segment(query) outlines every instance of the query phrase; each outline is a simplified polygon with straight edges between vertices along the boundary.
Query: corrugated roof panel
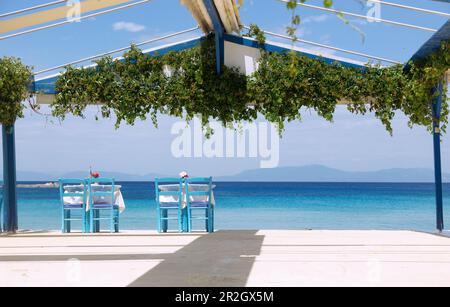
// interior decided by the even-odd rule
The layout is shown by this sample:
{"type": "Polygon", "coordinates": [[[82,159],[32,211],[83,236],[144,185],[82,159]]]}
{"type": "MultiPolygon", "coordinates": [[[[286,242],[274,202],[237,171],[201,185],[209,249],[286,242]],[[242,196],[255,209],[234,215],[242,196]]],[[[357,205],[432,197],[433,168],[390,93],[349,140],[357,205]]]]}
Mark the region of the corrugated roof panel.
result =
{"type": "Polygon", "coordinates": [[[239,33],[241,23],[239,18],[237,6],[233,0],[214,0],[215,5],[218,11],[226,32],[227,33],[239,33]]]}
{"type": "MultiPolygon", "coordinates": [[[[218,12],[226,33],[239,33],[241,23],[239,14],[237,6],[234,0],[214,0],[214,3],[218,12]]],[[[214,29],[212,21],[208,13],[203,0],[180,0],[181,4],[185,5],[190,11],[204,33],[211,33],[214,29]]]]}

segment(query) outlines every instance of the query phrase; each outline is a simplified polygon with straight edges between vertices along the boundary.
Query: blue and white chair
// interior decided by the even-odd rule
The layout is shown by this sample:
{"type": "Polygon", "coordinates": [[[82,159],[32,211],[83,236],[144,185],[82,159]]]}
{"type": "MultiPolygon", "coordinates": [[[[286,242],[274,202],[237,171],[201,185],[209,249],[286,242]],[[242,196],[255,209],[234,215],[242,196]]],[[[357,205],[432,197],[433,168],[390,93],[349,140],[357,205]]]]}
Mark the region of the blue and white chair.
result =
{"type": "Polygon", "coordinates": [[[187,208],[188,230],[190,233],[192,229],[193,220],[205,220],[205,227],[207,232],[212,233],[214,232],[214,208],[212,202],[212,177],[200,178],[189,178],[185,179],[185,183],[187,208]],[[199,215],[193,214],[197,211],[204,211],[204,215],[199,215]],[[202,185],[201,189],[194,186],[196,185],[202,185]]]}
{"type": "Polygon", "coordinates": [[[100,232],[101,228],[101,221],[109,221],[109,228],[111,233],[115,232],[119,233],[119,206],[115,204],[115,180],[110,178],[92,178],[88,180],[89,221],[90,231],[93,232],[100,232]],[[107,213],[103,216],[102,218],[102,213],[107,213]],[[95,185],[99,185],[101,187],[96,187],[95,185]]]}
{"type": "Polygon", "coordinates": [[[62,213],[61,224],[62,224],[61,228],[63,233],[70,233],[72,229],[72,221],[81,221],[81,232],[87,232],[88,230],[87,226],[86,211],[87,189],[85,180],[75,179],[59,179],[59,183],[60,199],[62,213]],[[77,218],[72,215],[73,212],[81,212],[81,218],[77,218]],[[65,201],[65,199],[71,199],[71,202],[65,201]],[[69,189],[67,189],[67,186],[74,186],[69,189]]]}
{"type": "Polygon", "coordinates": [[[155,190],[157,209],[157,229],[159,233],[168,231],[168,224],[170,220],[178,220],[178,231],[183,232],[183,195],[183,184],[182,179],[178,178],[155,178],[155,190]],[[164,185],[170,185],[170,188],[164,189],[160,188],[164,185]],[[176,211],[176,216],[171,215],[168,213],[176,211]]]}

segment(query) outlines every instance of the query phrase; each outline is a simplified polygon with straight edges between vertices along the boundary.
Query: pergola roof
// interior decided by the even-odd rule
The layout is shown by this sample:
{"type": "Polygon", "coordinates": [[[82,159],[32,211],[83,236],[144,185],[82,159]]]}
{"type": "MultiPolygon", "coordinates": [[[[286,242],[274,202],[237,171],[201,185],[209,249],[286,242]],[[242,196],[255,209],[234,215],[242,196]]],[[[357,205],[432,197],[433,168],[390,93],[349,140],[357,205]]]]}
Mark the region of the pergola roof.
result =
{"type": "MultiPolygon", "coordinates": [[[[267,41],[264,46],[260,46],[254,39],[228,34],[224,38],[226,43],[225,48],[228,52],[225,61],[240,69],[244,73],[251,73],[245,70],[245,64],[240,65],[239,62],[245,61],[244,57],[250,57],[253,59],[259,57],[259,48],[261,47],[270,52],[286,52],[294,50],[305,56],[315,59],[320,59],[330,64],[334,63],[338,63],[344,66],[363,69],[366,63],[331,55],[325,58],[317,51],[313,51],[303,48],[297,47],[293,47],[288,44],[267,41]],[[253,51],[249,50],[247,49],[253,49],[253,51]]],[[[180,51],[200,45],[199,44],[205,36],[203,36],[192,39],[186,40],[149,49],[143,51],[143,53],[150,56],[158,54],[162,55],[172,51],[180,51]]],[[[55,83],[61,73],[56,74],[41,78],[36,78],[34,85],[34,91],[40,94],[51,95],[56,94],[55,87],[55,83]]],[[[49,98],[42,95],[38,95],[41,99],[45,99],[45,103],[49,102],[49,98]]],[[[83,67],[85,68],[94,67],[96,64],[83,67]]],[[[114,59],[119,61],[123,57],[118,57],[114,59]]]]}
{"type": "MultiPolygon", "coordinates": [[[[233,66],[248,74],[255,70],[260,48],[257,41],[231,34],[235,31],[238,35],[241,24],[236,5],[235,0],[182,0],[192,13],[201,29],[206,33],[215,32],[216,48],[217,74],[221,72],[223,65],[233,66]]],[[[5,167],[5,205],[3,209],[4,221],[3,230],[15,232],[18,228],[17,215],[16,170],[14,136],[14,126],[7,127],[3,126],[3,159],[5,167]]],[[[61,21],[51,24],[47,23],[63,18],[59,9],[55,9],[14,18],[0,23],[0,34],[11,31],[21,31],[0,37],[3,40],[67,24],[69,20],[61,21]],[[33,20],[29,20],[31,15],[40,16],[39,24],[33,20]],[[8,31],[2,31],[7,25],[11,26],[8,31]],[[38,27],[29,29],[31,23],[38,27]]],[[[433,103],[433,114],[438,120],[433,120],[433,128],[435,169],[437,228],[440,232],[444,229],[443,208],[441,155],[440,142],[441,133],[439,122],[442,104],[442,84],[438,84],[437,89],[441,94],[435,97],[433,103]]],[[[425,58],[437,49],[443,41],[450,39],[450,18],[439,30],[382,19],[378,21],[412,29],[431,32],[437,32],[413,55],[412,60],[425,58]]],[[[78,19],[85,19],[134,6],[151,2],[148,0],[133,1],[129,0],[112,0],[108,2],[95,0],[86,0],[81,3],[91,5],[84,8],[83,13],[98,10],[99,6],[117,6],[110,9],[82,16],[78,19]]],[[[49,103],[55,93],[55,81],[59,78],[59,73],[46,77],[38,78],[33,82],[34,90],[38,93],[38,99],[42,99],[43,103],[49,103]]],[[[304,48],[292,47],[296,51],[313,58],[319,58],[328,63],[338,62],[348,67],[363,68],[365,64],[350,59],[322,54],[304,48]]],[[[146,54],[150,55],[182,50],[196,46],[202,41],[202,36],[189,40],[145,50],[146,54]]],[[[263,46],[267,51],[280,52],[291,50],[290,46],[273,42],[268,42],[263,46]]],[[[450,17],[448,13],[426,10],[409,6],[401,5],[404,9],[413,10],[450,17]]],[[[328,46],[323,47],[371,59],[377,59],[377,57],[328,46]]],[[[0,15],[0,17],[10,16],[34,10],[34,7],[0,15]]],[[[336,13],[337,10],[315,6],[299,2],[300,5],[336,13]]],[[[34,75],[63,69],[65,65],[38,72],[34,75]]],[[[39,9],[50,6],[66,1],[53,1],[55,2],[39,5],[39,9]]],[[[360,18],[367,18],[364,16],[347,12],[339,12],[343,15],[354,16],[360,18]]],[[[371,0],[386,5],[398,5],[387,1],[371,0]]],[[[99,57],[100,55],[74,62],[79,63],[99,57]]],[[[395,62],[386,59],[378,58],[379,62],[395,62]]],[[[317,43],[302,41],[308,44],[317,46],[317,43]]],[[[449,3],[449,0],[436,0],[449,3]]],[[[174,33],[171,37],[178,35],[174,33]]],[[[283,2],[287,0],[277,0],[283,2]]],[[[274,35],[280,37],[283,35],[274,35]]]]}
{"type": "MultiPolygon", "coordinates": [[[[320,53],[316,48],[292,47],[292,44],[269,41],[264,46],[260,46],[255,40],[241,36],[240,31],[243,26],[235,0],[180,0],[180,2],[188,8],[197,22],[199,28],[206,34],[212,32],[216,33],[217,65],[218,73],[222,64],[237,66],[243,73],[249,73],[248,64],[246,58],[250,57],[254,60],[259,57],[259,48],[263,47],[270,52],[285,52],[293,49],[298,52],[308,57],[322,60],[329,64],[338,63],[347,67],[364,68],[367,62],[354,60],[349,57],[335,56],[332,52],[328,53],[321,51],[327,49],[337,51],[384,64],[397,64],[398,62],[384,58],[370,55],[299,39],[299,42],[321,48],[320,53]]],[[[55,82],[60,74],[54,74],[47,76],[43,76],[44,72],[54,71],[63,69],[65,65],[52,68],[36,73],[33,88],[38,95],[38,102],[47,103],[53,99],[50,95],[55,95],[55,82]]],[[[61,18],[62,11],[59,7],[7,20],[4,26],[12,27],[16,30],[20,30],[20,25],[25,23],[28,28],[31,21],[35,27],[41,22],[48,22],[55,18],[61,18]],[[32,21],[26,16],[35,16],[38,21],[32,21]]],[[[95,12],[91,15],[104,13],[149,2],[149,0],[134,1],[130,0],[120,0],[108,1],[109,5],[104,2],[100,2],[93,0],[84,0],[81,13],[95,12]],[[105,8],[109,6],[115,6],[111,9],[98,12],[100,8],[105,8]]],[[[414,55],[411,60],[417,60],[425,57],[440,47],[442,41],[450,39],[450,18],[414,55]]],[[[144,51],[147,55],[162,54],[171,51],[179,51],[197,46],[203,37],[196,38],[158,46],[144,51]]],[[[60,22],[0,37],[1,40],[18,35],[22,35],[55,26],[61,25],[66,22],[60,22]]],[[[280,34],[265,32],[270,36],[274,36],[278,39],[290,39],[280,34]]],[[[300,5],[322,10],[331,10],[307,4],[299,3],[300,5]]],[[[398,26],[416,28],[421,28],[403,23],[397,23],[398,26]]],[[[390,20],[382,20],[389,23],[396,24],[390,20]]],[[[387,4],[394,4],[384,1],[378,1],[387,4]]],[[[448,13],[440,13],[446,16],[450,16],[448,13]]],[[[427,27],[428,31],[437,31],[427,27]]],[[[186,30],[178,33],[185,33],[190,30],[186,30]]],[[[98,57],[85,58],[91,60],[98,57]]],[[[82,63],[82,61],[76,61],[72,63],[82,63]]],[[[95,66],[90,64],[84,68],[95,66]]],[[[80,17],[86,19],[89,15],[80,17]]],[[[5,33],[5,27],[0,33],[5,33]]],[[[444,3],[448,1],[436,0],[444,3]]],[[[176,32],[171,37],[177,36],[176,32]]],[[[343,14],[353,14],[347,12],[343,14]]]]}
{"type": "MultiPolygon", "coordinates": [[[[213,0],[214,5],[216,8],[221,21],[226,33],[231,33],[235,32],[239,34],[241,22],[238,9],[234,1],[232,0],[213,0]]],[[[181,0],[181,3],[187,7],[191,12],[193,16],[196,20],[200,28],[206,33],[214,31],[214,27],[213,20],[210,15],[208,11],[211,8],[207,7],[213,3],[211,1],[195,0],[181,0]]]]}
{"type": "MultiPolygon", "coordinates": [[[[192,39],[186,40],[179,42],[165,45],[145,50],[143,50],[143,53],[149,56],[157,55],[163,55],[169,52],[174,51],[179,51],[192,48],[199,45],[199,44],[204,37],[197,37],[192,39]]],[[[55,83],[61,73],[58,73],[53,75],[41,78],[36,78],[34,84],[34,91],[39,94],[51,95],[56,94],[55,87],[55,83]]],[[[85,67],[86,68],[93,67],[97,64],[93,64],[85,67]]],[[[123,57],[118,57],[114,59],[119,61],[123,57]]]]}
{"type": "Polygon", "coordinates": [[[449,40],[450,36],[450,18],[424,45],[423,43],[422,47],[412,56],[411,60],[415,61],[418,60],[422,59],[426,57],[437,50],[441,47],[442,41],[449,40]]]}

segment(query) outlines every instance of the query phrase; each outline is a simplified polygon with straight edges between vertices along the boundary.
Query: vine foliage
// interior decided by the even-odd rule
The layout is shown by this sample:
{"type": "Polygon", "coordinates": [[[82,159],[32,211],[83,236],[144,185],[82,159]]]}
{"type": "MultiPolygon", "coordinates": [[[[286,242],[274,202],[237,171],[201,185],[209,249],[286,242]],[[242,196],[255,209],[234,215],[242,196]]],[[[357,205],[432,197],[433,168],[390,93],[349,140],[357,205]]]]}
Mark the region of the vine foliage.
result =
{"type": "MultiPolygon", "coordinates": [[[[223,75],[217,76],[215,69],[215,46],[213,36],[208,36],[196,48],[149,57],[135,47],[125,54],[123,60],[115,61],[110,57],[99,59],[95,67],[83,69],[68,67],[56,83],[57,96],[51,106],[53,115],[62,119],[68,114],[83,117],[88,103],[100,103],[100,116],[109,117],[115,115],[117,128],[122,123],[132,125],[138,120],[151,119],[156,127],[159,113],[189,120],[196,116],[200,116],[205,127],[211,119],[219,121],[228,127],[243,121],[254,121],[260,114],[283,130],[286,122],[300,120],[303,110],[314,110],[326,120],[332,121],[337,104],[345,102],[350,112],[357,114],[373,113],[392,134],[392,121],[397,112],[403,112],[408,117],[410,126],[416,125],[427,126],[430,130],[437,119],[432,116],[432,102],[436,94],[433,89],[439,83],[450,66],[450,41],[443,42],[441,48],[427,58],[409,65],[408,71],[401,65],[383,68],[375,65],[368,65],[363,69],[344,66],[337,63],[330,64],[320,59],[313,59],[292,51],[283,53],[270,53],[261,48],[261,56],[259,60],[259,69],[249,76],[242,75],[236,68],[223,67],[223,75]]],[[[23,101],[29,97],[29,87],[32,74],[31,69],[14,58],[1,58],[0,63],[0,124],[10,125],[23,115],[23,101]]],[[[444,133],[448,122],[448,100],[445,92],[440,123],[444,133]]],[[[265,41],[264,33],[256,26],[251,26],[248,35],[256,38],[262,48],[265,41]]]]}
{"type": "MultiPolygon", "coordinates": [[[[407,115],[410,125],[422,125],[431,129],[434,119],[432,115],[433,88],[441,79],[450,66],[450,42],[444,42],[440,50],[419,63],[411,63],[407,72],[401,64],[385,68],[370,64],[363,69],[348,67],[335,63],[331,65],[320,59],[313,59],[295,52],[271,53],[262,49],[258,70],[249,77],[239,73],[237,69],[224,67],[222,76],[215,73],[215,47],[213,37],[209,36],[197,48],[155,56],[147,56],[134,46],[125,54],[123,61],[114,61],[109,57],[98,60],[96,68],[80,69],[69,67],[56,83],[57,95],[52,107],[54,116],[63,118],[68,112],[81,117],[89,103],[101,102],[101,116],[108,117],[115,113],[117,128],[122,122],[133,125],[137,119],[144,120],[150,117],[156,127],[158,114],[164,114],[189,120],[196,116],[200,116],[205,127],[212,120],[217,120],[228,126],[238,122],[255,120],[260,114],[283,130],[285,122],[300,120],[302,110],[311,109],[327,120],[332,121],[337,104],[345,102],[350,112],[357,114],[373,113],[392,134],[392,120],[398,110],[407,115]]],[[[266,39],[257,26],[251,26],[248,35],[255,37],[262,44],[266,39]]],[[[448,121],[448,100],[444,99],[441,123],[444,132],[448,121]]]]}
{"type": "Polygon", "coordinates": [[[23,112],[24,106],[22,102],[30,96],[29,89],[32,74],[31,72],[31,68],[22,64],[19,59],[10,57],[4,57],[0,59],[0,124],[5,125],[12,125],[18,117],[23,117],[23,112]]]}
{"type": "Polygon", "coordinates": [[[172,52],[162,55],[150,57],[142,53],[138,48],[134,47],[124,55],[123,61],[115,61],[110,57],[106,57],[98,61],[96,69],[78,69],[71,67],[67,67],[67,71],[60,77],[56,84],[57,93],[55,102],[52,106],[54,116],[65,118],[66,113],[71,113],[78,116],[83,116],[83,111],[90,102],[102,102],[101,115],[109,118],[113,112],[117,119],[117,127],[122,122],[133,125],[137,119],[144,120],[150,117],[157,126],[157,114],[163,114],[190,119],[201,113],[204,125],[212,118],[227,123],[255,119],[257,115],[256,110],[245,103],[248,98],[247,87],[247,78],[236,70],[224,67],[222,75],[216,76],[214,38],[207,37],[200,46],[179,52],[172,52]]]}

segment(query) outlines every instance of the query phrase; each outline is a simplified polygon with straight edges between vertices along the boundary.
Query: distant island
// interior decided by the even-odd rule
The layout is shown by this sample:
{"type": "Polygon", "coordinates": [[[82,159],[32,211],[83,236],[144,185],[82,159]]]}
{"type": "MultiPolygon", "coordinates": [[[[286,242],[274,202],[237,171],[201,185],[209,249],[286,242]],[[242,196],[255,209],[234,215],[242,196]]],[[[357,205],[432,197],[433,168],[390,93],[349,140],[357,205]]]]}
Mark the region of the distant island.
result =
{"type": "MultiPolygon", "coordinates": [[[[246,170],[238,174],[230,176],[218,176],[214,177],[214,181],[225,181],[244,182],[248,181],[259,182],[263,181],[278,182],[286,181],[289,182],[434,182],[434,174],[433,170],[420,168],[401,168],[387,169],[375,171],[349,171],[341,170],[320,165],[308,165],[306,166],[282,167],[271,169],[258,169],[246,170]]],[[[79,171],[61,174],[49,174],[33,172],[18,171],[18,181],[25,182],[50,182],[55,181],[59,178],[81,178],[86,177],[86,172],[79,171]]],[[[102,176],[115,178],[118,181],[153,181],[155,177],[161,177],[174,176],[174,174],[160,174],[152,173],[144,175],[139,175],[116,172],[101,172],[102,176]]],[[[444,182],[450,182],[450,173],[444,173],[443,178],[444,182]]],[[[201,175],[209,175],[207,174],[198,174],[201,175]]]]}
{"type": "MultiPolygon", "coordinates": [[[[346,171],[332,168],[320,165],[307,165],[309,166],[291,167],[283,167],[272,169],[257,169],[244,171],[237,175],[224,177],[214,178],[218,181],[271,181],[278,182],[282,181],[293,182],[408,182],[434,182],[434,171],[429,169],[415,168],[401,168],[387,169],[375,171],[346,171]]],[[[444,182],[450,182],[450,174],[444,172],[443,177],[444,182]]]]}

